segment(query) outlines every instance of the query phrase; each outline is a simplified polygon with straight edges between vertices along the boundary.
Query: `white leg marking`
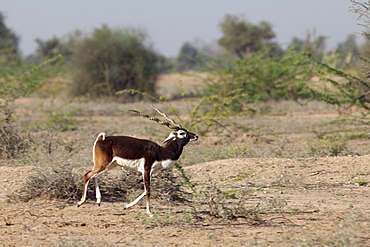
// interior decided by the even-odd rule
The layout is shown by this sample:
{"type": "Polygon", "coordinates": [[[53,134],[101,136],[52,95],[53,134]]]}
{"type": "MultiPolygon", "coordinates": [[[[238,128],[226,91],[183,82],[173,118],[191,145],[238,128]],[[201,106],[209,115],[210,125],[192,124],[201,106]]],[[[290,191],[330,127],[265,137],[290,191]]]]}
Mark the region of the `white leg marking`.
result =
{"type": "Polygon", "coordinates": [[[77,204],[78,206],[82,205],[85,201],[87,196],[87,191],[88,185],[91,179],[93,179],[94,184],[96,192],[96,197],[98,205],[100,206],[101,200],[101,195],[97,179],[98,176],[103,173],[117,166],[116,162],[114,161],[112,161],[107,167],[106,169],[90,177],[90,179],[86,182],[83,195],[81,199],[77,204]]]}
{"type": "Polygon", "coordinates": [[[124,210],[125,209],[129,208],[135,205],[139,201],[146,195],[146,194],[145,190],[140,196],[130,203],[124,206],[124,210]]]}
{"type": "Polygon", "coordinates": [[[96,199],[97,199],[96,203],[100,206],[101,200],[101,193],[100,191],[98,182],[97,177],[94,177],[93,180],[95,188],[96,194],[96,199]]]}
{"type": "Polygon", "coordinates": [[[146,205],[146,213],[151,217],[153,217],[153,215],[150,210],[150,199],[147,198],[146,205]]]}
{"type": "Polygon", "coordinates": [[[81,199],[77,204],[78,208],[80,206],[85,202],[87,194],[87,190],[90,179],[86,182],[84,189],[84,191],[83,195],[81,199]]]}
{"type": "MultiPolygon", "coordinates": [[[[150,210],[150,199],[148,196],[146,199],[146,213],[151,217],[153,217],[153,215],[150,210]]],[[[151,185],[151,180],[153,171],[152,169],[149,175],[149,181],[151,185]]],[[[144,186],[145,188],[145,192],[147,188],[144,186]]]]}

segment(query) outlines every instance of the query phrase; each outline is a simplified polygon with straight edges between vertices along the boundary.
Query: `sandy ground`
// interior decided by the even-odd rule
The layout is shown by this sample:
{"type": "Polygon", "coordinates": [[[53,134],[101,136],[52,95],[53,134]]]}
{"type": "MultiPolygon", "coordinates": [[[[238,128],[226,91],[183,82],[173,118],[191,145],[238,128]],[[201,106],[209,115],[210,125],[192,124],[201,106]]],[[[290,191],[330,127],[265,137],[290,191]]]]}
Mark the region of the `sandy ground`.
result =
{"type": "Polygon", "coordinates": [[[153,200],[154,217],[150,218],[144,214],[145,210],[140,205],[124,212],[122,202],[103,202],[100,208],[91,199],[78,209],[75,205],[58,202],[33,200],[27,203],[6,203],[6,196],[20,187],[33,167],[14,167],[0,166],[0,236],[0,246],[369,246],[370,242],[369,226],[370,222],[370,193],[366,181],[370,181],[369,163],[370,156],[314,158],[297,159],[263,158],[222,160],[195,165],[185,168],[194,181],[199,183],[198,187],[208,188],[217,187],[224,191],[231,191],[245,195],[222,202],[224,208],[237,208],[254,209],[259,212],[253,217],[249,214],[239,215],[235,213],[233,218],[223,217],[210,217],[210,208],[206,203],[193,205],[191,201],[169,205],[162,205],[153,200]]]}

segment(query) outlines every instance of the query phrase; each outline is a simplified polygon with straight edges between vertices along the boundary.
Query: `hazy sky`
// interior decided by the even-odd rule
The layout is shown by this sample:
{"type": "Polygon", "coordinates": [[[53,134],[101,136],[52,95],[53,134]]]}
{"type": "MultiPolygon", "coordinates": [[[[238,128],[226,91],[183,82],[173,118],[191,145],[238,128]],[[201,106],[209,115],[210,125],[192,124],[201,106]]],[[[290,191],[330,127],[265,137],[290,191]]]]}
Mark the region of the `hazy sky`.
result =
{"type": "MultiPolygon", "coordinates": [[[[167,56],[176,56],[181,46],[184,42],[200,41],[206,43],[211,43],[222,37],[219,25],[225,14],[242,15],[251,23],[257,24],[261,21],[269,21],[273,26],[273,30],[277,35],[276,39],[278,43],[287,43],[294,37],[305,38],[308,31],[316,30],[316,36],[323,35],[328,37],[328,48],[334,48],[338,42],[344,42],[349,33],[358,33],[364,29],[358,25],[357,15],[348,11],[351,5],[350,0],[181,0],[80,0],[65,0],[61,1],[45,0],[1,0],[0,9],[6,16],[6,24],[22,37],[20,46],[23,53],[27,55],[35,51],[36,46],[35,39],[39,38],[45,40],[55,35],[59,37],[77,29],[87,33],[104,23],[112,27],[131,27],[144,29],[148,33],[155,50],[167,56]]],[[[357,34],[360,43],[362,39],[361,35],[357,34]]]]}

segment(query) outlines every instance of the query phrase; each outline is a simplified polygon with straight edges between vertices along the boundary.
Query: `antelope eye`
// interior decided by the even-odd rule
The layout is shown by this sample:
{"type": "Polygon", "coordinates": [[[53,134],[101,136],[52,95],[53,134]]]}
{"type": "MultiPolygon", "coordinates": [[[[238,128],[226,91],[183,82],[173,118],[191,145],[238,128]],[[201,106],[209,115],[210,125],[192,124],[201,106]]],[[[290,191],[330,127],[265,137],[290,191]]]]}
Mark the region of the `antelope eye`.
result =
{"type": "Polygon", "coordinates": [[[182,135],[182,136],[186,134],[185,132],[181,132],[180,135],[182,135]]]}

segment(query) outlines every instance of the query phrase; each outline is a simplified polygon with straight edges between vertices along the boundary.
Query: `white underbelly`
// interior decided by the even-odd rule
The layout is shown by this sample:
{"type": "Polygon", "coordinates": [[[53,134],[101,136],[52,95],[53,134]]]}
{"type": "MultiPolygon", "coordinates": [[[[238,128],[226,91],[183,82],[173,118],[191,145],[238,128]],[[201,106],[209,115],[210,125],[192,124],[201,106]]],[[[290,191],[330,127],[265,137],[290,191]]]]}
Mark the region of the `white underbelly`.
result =
{"type": "MultiPolygon", "coordinates": [[[[112,161],[118,163],[116,164],[122,167],[125,167],[138,171],[142,173],[144,172],[145,158],[143,158],[135,160],[124,159],[119,157],[114,157],[112,161]]],[[[152,174],[164,169],[170,168],[176,161],[172,160],[165,160],[161,161],[155,161],[152,166],[151,168],[151,172],[152,174]]]]}
{"type": "Polygon", "coordinates": [[[118,165],[122,167],[126,167],[140,172],[143,173],[144,171],[144,169],[145,159],[143,158],[135,160],[124,159],[119,157],[114,157],[112,161],[115,161],[118,165]]]}
{"type": "Polygon", "coordinates": [[[172,167],[172,165],[177,161],[171,160],[165,160],[161,161],[158,161],[154,162],[154,163],[151,170],[152,170],[152,173],[155,173],[161,170],[166,169],[172,167]]]}

